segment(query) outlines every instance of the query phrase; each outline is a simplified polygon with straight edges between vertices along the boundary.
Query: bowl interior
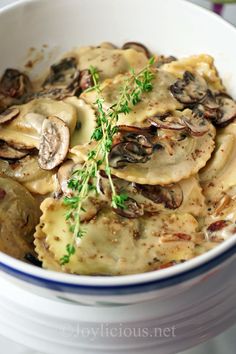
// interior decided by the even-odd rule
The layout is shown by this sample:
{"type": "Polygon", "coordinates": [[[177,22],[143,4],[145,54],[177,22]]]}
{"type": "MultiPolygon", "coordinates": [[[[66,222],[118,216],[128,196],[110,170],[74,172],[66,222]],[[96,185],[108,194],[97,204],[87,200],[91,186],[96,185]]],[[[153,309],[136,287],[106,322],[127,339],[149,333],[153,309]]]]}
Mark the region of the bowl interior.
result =
{"type": "MultiPolygon", "coordinates": [[[[214,57],[221,76],[230,93],[236,97],[236,72],[235,68],[236,48],[234,44],[236,39],[236,30],[217,16],[184,0],[151,0],[147,1],[143,0],[57,0],[56,2],[48,0],[26,0],[7,7],[0,11],[0,35],[1,53],[0,72],[9,67],[22,68],[28,59],[32,57],[40,62],[31,73],[32,77],[53,62],[59,54],[76,46],[96,44],[106,40],[118,45],[131,40],[142,42],[154,52],[181,57],[195,54],[206,53],[214,57]]],[[[185,270],[200,264],[213,257],[235,244],[235,240],[231,239],[208,253],[184,264],[168,269],[147,274],[119,277],[107,279],[100,277],[96,278],[95,282],[103,284],[143,281],[150,279],[156,279],[185,270]]],[[[39,274],[44,277],[67,280],[76,283],[83,282],[94,283],[94,279],[45,271],[12,259],[6,255],[0,254],[0,259],[5,263],[32,274],[39,274]]]]}

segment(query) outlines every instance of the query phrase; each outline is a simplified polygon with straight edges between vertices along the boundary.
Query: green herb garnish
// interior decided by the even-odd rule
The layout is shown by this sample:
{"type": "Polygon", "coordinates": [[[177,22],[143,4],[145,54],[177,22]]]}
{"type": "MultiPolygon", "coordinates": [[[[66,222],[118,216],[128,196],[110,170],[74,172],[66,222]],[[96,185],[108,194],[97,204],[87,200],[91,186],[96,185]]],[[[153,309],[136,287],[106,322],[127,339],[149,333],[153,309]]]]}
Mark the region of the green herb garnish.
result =
{"type": "MultiPolygon", "coordinates": [[[[96,90],[98,97],[95,103],[97,108],[97,125],[90,139],[96,142],[96,146],[88,153],[87,160],[80,170],[75,171],[68,183],[68,187],[74,192],[73,196],[64,198],[64,202],[68,209],[65,219],[70,221],[70,230],[73,232],[75,244],[79,244],[81,238],[85,235],[85,231],[81,225],[81,211],[83,211],[83,205],[91,191],[99,193],[97,186],[98,175],[101,164],[108,178],[112,194],[111,207],[125,209],[126,207],[125,203],[129,197],[125,194],[117,194],[112,178],[109,163],[109,153],[112,147],[114,135],[117,133],[118,129],[116,125],[120,114],[128,114],[136,104],[140,102],[143,94],[152,91],[153,87],[154,72],[152,68],[155,62],[154,57],[149,60],[149,64],[137,74],[131,68],[128,78],[125,80],[120,92],[117,102],[107,109],[104,108],[104,100],[102,96],[102,89],[100,83],[98,71],[94,67],[90,67],[90,73],[93,80],[94,86],[86,91],[96,90]]],[[[67,245],[67,254],[61,258],[61,264],[65,264],[69,262],[71,256],[75,251],[74,245],[67,245]]]]}
{"type": "Polygon", "coordinates": [[[66,248],[67,254],[63,256],[60,260],[60,264],[63,265],[67,264],[68,262],[69,264],[70,259],[73,254],[75,254],[75,246],[70,244],[67,244],[66,248]]]}

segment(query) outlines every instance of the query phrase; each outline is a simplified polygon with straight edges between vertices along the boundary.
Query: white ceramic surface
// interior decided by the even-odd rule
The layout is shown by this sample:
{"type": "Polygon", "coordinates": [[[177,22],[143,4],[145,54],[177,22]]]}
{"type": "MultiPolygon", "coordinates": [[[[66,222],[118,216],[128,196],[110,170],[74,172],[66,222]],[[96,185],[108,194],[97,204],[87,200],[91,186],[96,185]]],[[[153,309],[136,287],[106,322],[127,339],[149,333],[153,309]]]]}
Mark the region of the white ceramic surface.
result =
{"type": "MultiPolygon", "coordinates": [[[[176,353],[199,342],[209,338],[202,316],[191,316],[190,310],[187,320],[181,321],[178,314],[172,329],[168,324],[168,314],[167,307],[170,307],[170,314],[173,306],[170,301],[163,301],[162,308],[157,310],[158,302],[121,308],[88,308],[81,306],[46,300],[36,295],[32,295],[0,277],[0,349],[1,353],[14,354],[100,354],[130,354],[134,353],[147,354],[159,354],[176,353]],[[198,329],[192,338],[189,334],[188,327],[194,327],[197,323],[198,329]],[[162,317],[154,318],[156,314],[160,315],[162,311],[162,317]],[[129,322],[127,322],[127,312],[129,316],[129,322]],[[2,336],[9,340],[1,340],[2,336]],[[144,317],[149,317],[144,322],[144,317]]],[[[224,335],[199,347],[181,354],[234,354],[235,339],[231,336],[236,332],[232,330],[224,335]]],[[[214,321],[214,315],[206,311],[205,321],[214,321]]],[[[213,313],[219,311],[213,305],[214,301],[210,301],[213,313]]],[[[182,308],[179,300],[179,314],[182,308]]],[[[212,331],[215,331],[214,324],[212,322],[212,331]]]]}
{"type": "MultiPolygon", "coordinates": [[[[0,303],[2,313],[0,330],[3,334],[4,328],[20,342],[31,339],[32,348],[43,343],[49,352],[64,353],[81,353],[87,347],[87,353],[152,353],[171,354],[195,345],[223,331],[236,321],[236,282],[233,270],[236,266],[236,239],[232,238],[209,253],[173,268],[141,275],[118,277],[85,277],[61,274],[42,270],[15,260],[0,253],[0,266],[3,271],[1,278],[3,290],[6,290],[4,306],[0,303]],[[108,339],[98,334],[96,342],[73,335],[78,323],[93,329],[97,323],[117,328],[121,322],[124,327],[145,329],[150,326],[152,334],[155,327],[161,331],[175,327],[177,335],[170,338],[153,336],[143,338],[123,337],[120,343],[117,337],[108,339]],[[72,335],[61,336],[61,327],[69,324],[72,335]]],[[[236,30],[216,16],[181,0],[62,0],[36,0],[23,2],[0,11],[0,38],[1,52],[0,71],[9,66],[21,67],[25,61],[28,48],[33,46],[41,50],[44,43],[51,48],[55,48],[53,52],[44,50],[47,65],[54,60],[57,54],[76,45],[95,44],[105,40],[114,42],[118,45],[129,40],[137,40],[145,43],[152,49],[159,52],[181,56],[206,52],[214,56],[220,72],[232,95],[236,96],[236,72],[235,68],[236,48],[233,44],[236,38],[236,30]]]]}

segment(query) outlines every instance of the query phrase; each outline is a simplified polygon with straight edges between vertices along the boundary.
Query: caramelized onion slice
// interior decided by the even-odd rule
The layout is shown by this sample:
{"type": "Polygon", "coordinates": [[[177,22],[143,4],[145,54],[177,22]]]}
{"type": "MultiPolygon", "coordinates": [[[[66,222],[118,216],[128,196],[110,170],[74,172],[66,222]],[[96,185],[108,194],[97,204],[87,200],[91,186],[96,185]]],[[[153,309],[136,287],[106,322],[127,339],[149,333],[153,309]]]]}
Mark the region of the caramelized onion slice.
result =
{"type": "Polygon", "coordinates": [[[143,185],[137,184],[135,185],[138,191],[145,197],[157,204],[162,204],[168,209],[176,209],[180,207],[183,201],[183,193],[182,189],[179,184],[175,184],[168,186],[163,187],[158,185],[153,186],[151,185],[143,185]]]}

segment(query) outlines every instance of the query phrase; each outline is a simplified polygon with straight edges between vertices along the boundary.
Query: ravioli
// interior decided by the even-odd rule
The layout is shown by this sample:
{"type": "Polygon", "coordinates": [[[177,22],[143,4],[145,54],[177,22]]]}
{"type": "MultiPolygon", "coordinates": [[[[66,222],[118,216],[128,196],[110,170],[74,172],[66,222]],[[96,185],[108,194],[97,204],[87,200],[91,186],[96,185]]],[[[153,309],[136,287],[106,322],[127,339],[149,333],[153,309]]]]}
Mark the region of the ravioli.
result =
{"type": "Polygon", "coordinates": [[[44,267],[44,268],[56,271],[60,271],[60,266],[56,261],[54,258],[53,254],[49,251],[47,246],[45,242],[45,235],[42,230],[43,225],[39,224],[38,224],[36,228],[34,243],[35,247],[35,251],[38,255],[39,260],[43,263],[44,267]]]}
{"type": "Polygon", "coordinates": [[[162,66],[162,70],[166,71],[175,75],[179,78],[181,78],[185,71],[189,71],[193,73],[196,73],[202,76],[206,81],[211,89],[218,92],[225,91],[225,88],[220,77],[214,64],[214,60],[211,56],[204,54],[200,54],[177,60],[170,63],[165,64],[162,66]]]}
{"type": "Polygon", "coordinates": [[[77,117],[76,108],[69,104],[62,101],[57,101],[49,99],[36,99],[22,105],[16,106],[20,111],[18,116],[8,123],[0,124],[0,138],[8,143],[18,147],[30,149],[35,148],[39,149],[39,141],[43,122],[46,117],[51,116],[56,116],[65,122],[68,126],[72,134],[76,125],[77,117]]]}
{"type": "Polygon", "coordinates": [[[4,178],[0,177],[0,251],[4,252],[16,258],[24,260],[25,255],[28,253],[33,253],[33,235],[35,228],[39,221],[39,214],[38,205],[36,201],[28,191],[21,185],[19,183],[8,178],[4,178]]]}
{"type": "Polygon", "coordinates": [[[55,191],[57,186],[56,177],[56,171],[47,171],[40,168],[38,164],[37,157],[35,156],[26,156],[26,157],[14,163],[10,163],[5,160],[0,160],[0,175],[9,177],[17,181],[26,187],[32,193],[44,195],[55,191]]]}
{"type": "MultiPolygon", "coordinates": [[[[108,274],[113,275],[124,274],[128,274],[150,270],[157,266],[153,260],[158,258],[160,263],[164,263],[174,259],[180,260],[192,258],[194,254],[194,242],[190,240],[186,241],[178,237],[179,230],[187,235],[193,234],[197,232],[198,224],[195,218],[189,214],[162,214],[151,217],[131,220],[123,218],[117,215],[109,209],[103,209],[96,218],[83,226],[86,231],[86,236],[81,241],[69,263],[63,266],[62,269],[67,272],[81,274],[108,274]],[[167,235],[172,235],[175,241],[170,242],[166,241],[167,235]]],[[[65,253],[66,245],[71,243],[73,239],[73,235],[70,231],[64,217],[66,209],[59,200],[47,199],[40,205],[43,212],[41,219],[42,231],[45,235],[45,241],[46,247],[54,256],[54,258],[58,263],[65,253]],[[55,217],[58,222],[54,223],[55,217]]],[[[41,248],[40,258],[43,262],[45,251],[41,248]]],[[[36,233],[36,245],[40,242],[41,236],[36,233]]],[[[48,261],[43,265],[46,267],[48,261]]]]}
{"type": "Polygon", "coordinates": [[[236,186],[236,168],[235,170],[236,162],[236,123],[232,123],[225,128],[220,130],[218,135],[216,137],[216,149],[212,158],[204,169],[200,172],[200,180],[203,187],[204,193],[209,203],[210,202],[215,202],[218,200],[233,187],[236,186]]]}
{"type": "Polygon", "coordinates": [[[90,66],[96,67],[100,75],[100,79],[103,80],[108,78],[112,78],[115,76],[126,72],[133,68],[137,70],[140,70],[147,64],[148,60],[146,56],[142,53],[138,52],[133,49],[121,50],[123,49],[106,48],[89,46],[76,49],[66,54],[66,56],[71,56],[77,58],[79,70],[89,69],[90,66]]]}
{"type": "Polygon", "coordinates": [[[235,236],[236,230],[236,102],[228,95],[211,56],[202,54],[176,60],[172,57],[157,56],[151,57],[151,51],[141,43],[127,42],[120,49],[110,43],[73,49],[50,67],[47,75],[31,83],[30,79],[15,69],[6,70],[0,82],[4,104],[0,113],[0,250],[14,257],[29,261],[36,254],[44,269],[73,274],[114,276],[140,273],[157,270],[187,261],[215,247],[220,243],[235,236]]]}
{"type": "Polygon", "coordinates": [[[95,112],[90,105],[86,104],[82,99],[78,99],[77,97],[68,97],[63,101],[71,105],[76,108],[77,114],[77,122],[76,127],[72,135],[71,139],[70,146],[73,147],[77,145],[82,145],[88,143],[89,143],[90,140],[93,132],[97,124],[95,112]]]}
{"type": "MultiPolygon", "coordinates": [[[[155,77],[153,81],[153,91],[143,94],[142,100],[134,107],[130,113],[126,114],[120,114],[119,116],[118,125],[144,126],[147,125],[147,119],[156,115],[163,115],[168,112],[172,112],[183,108],[183,105],[174,98],[169,90],[170,86],[176,82],[176,76],[170,73],[160,70],[155,70],[155,77]]],[[[102,85],[102,96],[104,100],[104,107],[109,108],[118,98],[121,89],[127,76],[123,75],[117,75],[114,79],[106,80],[102,85]]],[[[86,102],[92,105],[96,102],[97,94],[94,90],[90,92],[84,93],[81,96],[86,102]]]]}
{"type": "MultiPolygon", "coordinates": [[[[112,168],[112,174],[115,176],[128,181],[142,184],[159,185],[167,185],[187,178],[197,173],[200,169],[204,167],[210,158],[215,146],[214,140],[215,136],[215,128],[210,124],[208,124],[209,131],[201,137],[194,137],[188,136],[184,139],[180,140],[176,137],[171,144],[172,153],[170,153],[166,148],[159,149],[153,153],[148,161],[144,163],[131,163],[122,168],[112,168]]],[[[89,146],[76,146],[70,150],[72,158],[77,162],[81,162],[87,158],[88,151],[93,148],[94,144],[90,144],[89,146]]]]}

